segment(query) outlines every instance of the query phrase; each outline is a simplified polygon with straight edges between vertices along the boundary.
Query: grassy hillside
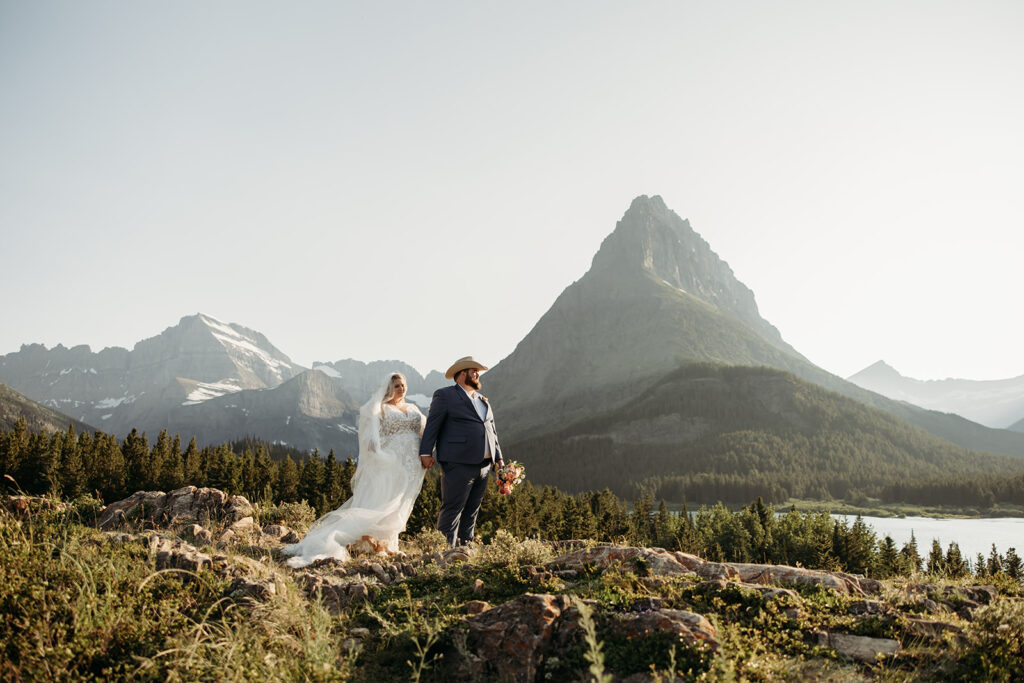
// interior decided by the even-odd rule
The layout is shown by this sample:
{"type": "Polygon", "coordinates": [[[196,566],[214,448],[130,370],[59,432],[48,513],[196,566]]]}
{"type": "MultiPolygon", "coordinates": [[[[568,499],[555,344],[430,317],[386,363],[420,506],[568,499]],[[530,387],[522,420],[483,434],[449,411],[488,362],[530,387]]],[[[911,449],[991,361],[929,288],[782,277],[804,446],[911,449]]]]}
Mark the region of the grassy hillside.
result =
{"type": "Polygon", "coordinates": [[[665,375],[626,405],[577,421],[556,432],[504,444],[509,454],[528,463],[532,480],[572,491],[607,488],[629,498],[643,488],[669,500],[701,501],[767,499],[779,502],[790,497],[823,499],[848,497],[859,492],[877,495],[894,482],[964,478],[991,475],[1024,476],[1024,460],[967,451],[888,414],[774,369],[692,364],[665,375]]]}
{"type": "Polygon", "coordinates": [[[84,430],[91,431],[92,427],[37,403],[4,384],[0,383],[0,430],[12,429],[21,417],[25,419],[27,428],[31,431],[43,431],[50,432],[66,430],[69,425],[74,425],[76,431],[80,432],[84,430]]]}

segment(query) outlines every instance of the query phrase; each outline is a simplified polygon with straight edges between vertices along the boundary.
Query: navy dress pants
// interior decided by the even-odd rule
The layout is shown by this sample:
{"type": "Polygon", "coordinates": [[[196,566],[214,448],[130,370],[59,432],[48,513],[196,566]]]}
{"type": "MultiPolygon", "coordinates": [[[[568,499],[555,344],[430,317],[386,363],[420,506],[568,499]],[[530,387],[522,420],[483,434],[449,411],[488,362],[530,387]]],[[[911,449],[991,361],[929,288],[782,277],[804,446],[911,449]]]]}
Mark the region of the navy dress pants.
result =
{"type": "Polygon", "coordinates": [[[438,463],[442,469],[442,503],[437,525],[438,529],[452,545],[463,545],[473,540],[476,522],[482,499],[486,489],[491,464],[488,460],[485,464],[473,465],[445,462],[438,463]]]}

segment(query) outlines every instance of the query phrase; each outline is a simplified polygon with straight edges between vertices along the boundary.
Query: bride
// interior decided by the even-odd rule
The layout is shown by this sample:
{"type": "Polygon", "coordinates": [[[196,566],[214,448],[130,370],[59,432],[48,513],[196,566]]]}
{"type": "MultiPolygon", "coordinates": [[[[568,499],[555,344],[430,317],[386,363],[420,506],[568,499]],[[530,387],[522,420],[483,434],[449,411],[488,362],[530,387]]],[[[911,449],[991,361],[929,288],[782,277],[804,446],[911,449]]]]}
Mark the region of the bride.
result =
{"type": "Polygon", "coordinates": [[[302,567],[322,558],[349,559],[348,545],[368,536],[385,542],[388,550],[394,552],[398,550],[398,534],[404,530],[423,481],[425,470],[418,456],[419,443],[425,419],[416,406],[404,400],[407,388],[405,377],[400,373],[390,373],[368,402],[361,407],[359,422],[359,456],[356,471],[352,479],[352,496],[339,508],[319,518],[299,543],[284,547],[283,552],[292,556],[286,563],[292,567],[302,567]]]}

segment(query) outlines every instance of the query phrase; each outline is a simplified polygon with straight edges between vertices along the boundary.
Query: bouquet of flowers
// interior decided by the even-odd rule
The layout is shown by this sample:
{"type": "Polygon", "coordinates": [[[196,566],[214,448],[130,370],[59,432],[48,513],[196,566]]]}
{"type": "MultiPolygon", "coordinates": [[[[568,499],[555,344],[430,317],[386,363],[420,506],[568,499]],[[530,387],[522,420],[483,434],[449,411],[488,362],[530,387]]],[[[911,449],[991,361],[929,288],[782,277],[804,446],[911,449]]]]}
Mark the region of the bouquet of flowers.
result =
{"type": "Polygon", "coordinates": [[[512,461],[503,465],[496,473],[497,482],[499,494],[503,495],[507,495],[511,494],[515,486],[521,483],[525,477],[525,467],[517,461],[512,461]]]}

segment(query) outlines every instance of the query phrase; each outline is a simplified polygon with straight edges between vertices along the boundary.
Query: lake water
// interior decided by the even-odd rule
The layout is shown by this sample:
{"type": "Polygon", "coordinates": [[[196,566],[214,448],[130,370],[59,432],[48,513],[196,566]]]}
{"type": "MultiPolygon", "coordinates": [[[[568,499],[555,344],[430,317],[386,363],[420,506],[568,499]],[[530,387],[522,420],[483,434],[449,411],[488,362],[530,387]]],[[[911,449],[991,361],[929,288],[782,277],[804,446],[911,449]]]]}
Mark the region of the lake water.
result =
{"type": "MultiPolygon", "coordinates": [[[[987,558],[994,543],[1000,554],[1004,554],[1012,546],[1019,555],[1024,555],[1024,518],[941,519],[922,517],[888,518],[870,517],[864,516],[863,521],[873,529],[879,541],[887,535],[892,537],[897,548],[901,548],[914,534],[920,556],[926,557],[931,547],[933,539],[938,539],[945,552],[951,542],[957,542],[963,556],[973,562],[977,554],[981,553],[987,558]]],[[[856,520],[856,516],[832,515],[851,524],[856,520]]]]}

